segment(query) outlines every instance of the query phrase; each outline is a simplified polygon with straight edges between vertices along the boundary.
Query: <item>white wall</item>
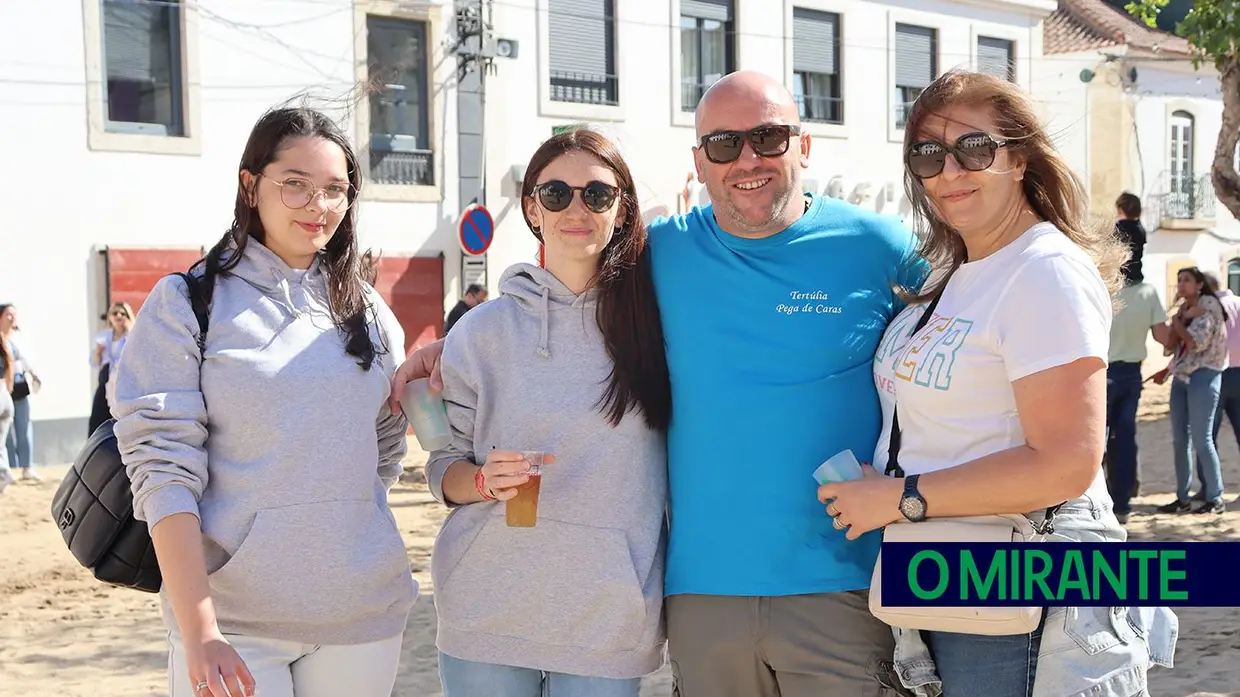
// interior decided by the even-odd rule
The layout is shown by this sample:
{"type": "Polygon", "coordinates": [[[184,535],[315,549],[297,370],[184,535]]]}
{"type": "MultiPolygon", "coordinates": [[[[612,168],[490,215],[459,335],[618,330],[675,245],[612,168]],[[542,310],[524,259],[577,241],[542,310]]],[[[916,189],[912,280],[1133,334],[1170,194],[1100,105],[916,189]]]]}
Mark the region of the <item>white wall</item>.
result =
{"type": "MultiPolygon", "coordinates": [[[[0,3],[0,152],[4,153],[0,187],[9,202],[0,239],[0,302],[14,302],[21,312],[22,338],[43,379],[44,388],[31,405],[36,422],[79,419],[83,432],[95,384],[88,363],[91,337],[102,328],[103,264],[98,250],[105,246],[196,247],[217,242],[231,221],[238,161],[251,127],[264,110],[309,92],[313,104],[338,117],[355,136],[352,108],[345,102],[335,102],[355,87],[353,9],[242,0],[200,0],[195,50],[201,154],[179,155],[91,150],[88,137],[86,40],[82,2],[0,3]]],[[[361,242],[391,252],[432,254],[442,248],[455,255],[455,213],[443,210],[445,204],[363,202],[360,211],[361,242]]],[[[455,137],[439,140],[452,179],[446,187],[448,204],[456,208],[455,137]]],[[[449,261],[449,276],[459,268],[449,261]]]]}
{"type": "MultiPolygon", "coordinates": [[[[874,198],[869,204],[886,213],[897,214],[902,191],[901,132],[888,128],[895,107],[891,102],[891,34],[897,21],[939,28],[939,70],[973,65],[977,34],[1015,40],[1018,83],[1028,88],[1043,46],[1040,20],[1016,3],[891,2],[883,4],[858,0],[738,0],[736,67],[792,79],[791,13],[794,6],[841,13],[845,127],[805,124],[813,138],[812,165],[806,176],[822,193],[834,177],[842,177],[846,195],[859,183],[869,183],[874,198]],[[881,200],[880,190],[891,183],[897,192],[890,204],[881,200]]],[[[665,205],[675,213],[679,195],[694,167],[690,150],[695,143],[692,116],[679,111],[679,0],[618,1],[618,58],[620,82],[620,107],[602,115],[592,108],[540,100],[532,85],[545,85],[546,73],[538,64],[541,41],[545,41],[547,0],[513,0],[495,6],[496,35],[521,41],[517,60],[500,60],[488,93],[495,112],[488,124],[495,129],[499,118],[508,124],[503,142],[488,141],[490,200],[505,210],[515,206],[513,183],[505,177],[513,165],[522,165],[556,124],[590,122],[618,138],[642,190],[644,208],[665,205]]],[[[499,228],[496,247],[529,237],[518,211],[513,211],[499,228]]],[[[705,191],[694,182],[691,202],[707,203],[705,191]]]]}
{"type": "MultiPolygon", "coordinates": [[[[0,188],[22,204],[10,207],[0,250],[0,302],[15,302],[21,310],[24,338],[46,384],[33,407],[37,421],[84,420],[94,385],[87,362],[91,338],[101,327],[103,281],[98,249],[104,246],[195,247],[214,243],[230,223],[237,163],[251,126],[264,110],[308,90],[316,97],[339,97],[356,85],[355,48],[365,20],[348,5],[301,6],[244,0],[197,0],[198,29],[193,50],[199,153],[178,155],[91,150],[88,123],[88,38],[81,2],[0,4],[0,148],[8,165],[0,169],[0,188]],[[23,26],[40,26],[40,32],[12,31],[23,26]]],[[[507,0],[493,4],[495,35],[520,42],[518,58],[496,60],[496,73],[487,78],[487,200],[498,226],[489,258],[489,280],[493,293],[504,268],[516,261],[536,261],[537,247],[521,216],[512,168],[520,169],[555,124],[595,122],[619,141],[639,182],[643,208],[679,211],[678,197],[692,168],[693,118],[679,106],[679,0],[618,0],[620,107],[609,109],[551,102],[547,96],[545,49],[548,0],[507,0]]],[[[847,195],[861,182],[872,185],[870,206],[895,215],[901,207],[901,133],[890,128],[893,113],[891,36],[897,21],[939,28],[939,70],[972,65],[978,34],[1011,39],[1016,42],[1018,83],[1030,88],[1043,43],[1040,19],[1054,5],[1043,0],[952,2],[899,0],[883,4],[861,0],[737,0],[737,65],[792,80],[791,16],[793,5],[841,13],[845,126],[807,125],[814,141],[809,179],[820,193],[838,176],[847,195]],[[890,203],[880,193],[888,183],[896,189],[890,203]]],[[[456,105],[453,75],[451,3],[385,3],[438,19],[433,41],[434,145],[440,154],[438,201],[363,200],[359,208],[362,243],[390,253],[445,254],[445,306],[458,295],[456,105]]],[[[357,137],[351,108],[335,111],[357,137]]],[[[695,182],[691,202],[706,203],[706,194],[695,182]]]]}
{"type": "MultiPolygon", "coordinates": [[[[1197,175],[1210,174],[1221,123],[1222,107],[1219,81],[1213,71],[1193,72],[1191,65],[1137,63],[1138,81],[1130,98],[1135,116],[1136,130],[1134,161],[1139,162],[1143,181],[1134,182],[1133,186],[1141,186],[1146,195],[1162,193],[1158,188],[1166,184],[1159,179],[1170,167],[1170,118],[1174,111],[1183,110],[1193,114],[1195,127],[1194,146],[1194,163],[1197,175]]],[[[1225,207],[1215,201],[1216,234],[1225,238],[1240,240],[1240,225],[1225,207]]]]}
{"type": "Polygon", "coordinates": [[[1087,185],[1090,177],[1090,144],[1089,113],[1091,84],[1080,80],[1082,70],[1096,70],[1102,58],[1096,53],[1049,54],[1034,63],[1031,91],[1042,110],[1042,117],[1047,130],[1051,133],[1058,151],[1087,185]]]}

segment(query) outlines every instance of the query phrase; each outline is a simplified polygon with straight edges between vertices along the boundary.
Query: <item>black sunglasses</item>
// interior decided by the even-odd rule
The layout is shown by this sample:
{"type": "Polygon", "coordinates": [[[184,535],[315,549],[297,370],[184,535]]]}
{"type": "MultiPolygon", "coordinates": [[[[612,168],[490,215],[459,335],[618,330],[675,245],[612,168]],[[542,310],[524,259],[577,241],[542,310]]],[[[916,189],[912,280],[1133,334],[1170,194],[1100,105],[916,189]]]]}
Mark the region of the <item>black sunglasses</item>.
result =
{"type": "Polygon", "coordinates": [[[744,143],[748,142],[755,153],[762,157],[779,157],[787,152],[791,136],[801,134],[801,127],[794,125],[764,125],[745,131],[719,131],[702,136],[700,145],[710,163],[725,164],[733,162],[738,159],[742,152],[744,143]]]}
{"type": "Polygon", "coordinates": [[[574,197],[574,193],[580,190],[582,200],[586,207],[594,213],[603,213],[610,209],[621,192],[618,187],[598,181],[592,181],[582,187],[573,187],[560,180],[552,180],[535,187],[534,193],[541,205],[550,212],[561,212],[568,208],[574,197]]]}
{"type": "Polygon", "coordinates": [[[994,162],[997,150],[1010,145],[1013,141],[997,140],[984,132],[973,132],[961,136],[954,144],[949,146],[935,141],[922,141],[911,144],[905,156],[906,166],[913,175],[921,179],[932,178],[941,174],[945,166],[947,154],[952,154],[961,168],[974,172],[987,170],[994,162]]]}

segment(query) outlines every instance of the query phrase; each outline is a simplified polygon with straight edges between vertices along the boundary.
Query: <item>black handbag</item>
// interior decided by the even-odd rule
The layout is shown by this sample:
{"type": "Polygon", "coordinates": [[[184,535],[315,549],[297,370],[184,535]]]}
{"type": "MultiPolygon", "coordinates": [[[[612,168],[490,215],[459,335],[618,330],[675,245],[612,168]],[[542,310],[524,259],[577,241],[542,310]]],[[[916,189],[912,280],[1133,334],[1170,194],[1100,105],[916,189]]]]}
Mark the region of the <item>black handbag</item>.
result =
{"type": "MultiPolygon", "coordinates": [[[[51,505],[52,520],[56,523],[72,555],[99,580],[111,585],[155,593],[161,589],[162,578],[147,523],[134,518],[131,484],[113,432],[114,419],[108,419],[92,433],[57,489],[51,505]]],[[[178,273],[186,282],[199,330],[196,340],[201,356],[205,345],[208,320],[208,297],[201,290],[200,280],[188,273],[178,273]]]]}

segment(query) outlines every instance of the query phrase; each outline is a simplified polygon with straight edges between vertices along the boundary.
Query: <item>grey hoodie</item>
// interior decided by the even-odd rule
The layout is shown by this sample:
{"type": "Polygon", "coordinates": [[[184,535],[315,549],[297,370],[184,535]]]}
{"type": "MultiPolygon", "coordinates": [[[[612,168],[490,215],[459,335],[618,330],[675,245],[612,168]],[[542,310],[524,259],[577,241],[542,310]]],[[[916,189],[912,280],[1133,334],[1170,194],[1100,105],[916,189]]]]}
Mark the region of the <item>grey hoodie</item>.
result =
{"type": "MultiPolygon", "coordinates": [[[[181,278],[161,279],[141,308],[119,365],[116,388],[115,433],[133,487],[135,516],[153,526],[168,515],[187,512],[200,518],[212,597],[222,632],[316,644],[344,644],[374,641],[401,634],[417,592],[403,542],[386,501],[387,490],[400,476],[407,422],[386,408],[390,377],[403,354],[403,332],[388,307],[370,287],[366,291],[379,323],[370,322],[372,336],[387,347],[367,372],[344,350],[344,336],[331,324],[325,275],[317,262],[304,273],[287,266],[271,251],[251,239],[236,269],[216,280],[204,359],[200,369],[196,322],[181,278]]],[[[164,615],[170,629],[176,626],[165,596],[164,615]]]]}
{"type": "Polygon", "coordinates": [[[442,480],[449,465],[460,458],[482,464],[491,448],[553,452],[557,460],[543,471],[537,525],[532,528],[508,528],[503,503],[484,502],[454,507],[436,540],[431,562],[438,619],[438,649],[460,659],[599,677],[626,678],[642,676],[659,668],[663,659],[664,633],[662,618],[667,482],[665,441],[634,412],[613,428],[598,406],[612,366],[595,319],[595,292],[576,296],[546,270],[521,263],[503,273],[500,298],[481,304],[463,317],[448,336],[442,358],[444,393],[454,434],[452,446],[432,454],[426,470],[432,495],[443,502],[442,480]]]}

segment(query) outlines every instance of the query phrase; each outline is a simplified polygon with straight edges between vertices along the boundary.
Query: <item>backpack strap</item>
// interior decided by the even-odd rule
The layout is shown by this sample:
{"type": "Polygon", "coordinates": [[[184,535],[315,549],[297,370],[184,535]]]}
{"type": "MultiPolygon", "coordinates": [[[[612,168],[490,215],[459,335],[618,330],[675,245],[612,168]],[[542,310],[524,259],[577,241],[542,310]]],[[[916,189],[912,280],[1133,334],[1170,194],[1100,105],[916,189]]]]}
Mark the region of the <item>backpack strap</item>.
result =
{"type": "Polygon", "coordinates": [[[203,282],[191,273],[181,272],[176,272],[176,275],[182,278],[186,284],[192,309],[197,320],[199,330],[195,338],[201,355],[205,355],[206,338],[208,326],[209,306],[209,300],[203,290],[203,282]]]}

